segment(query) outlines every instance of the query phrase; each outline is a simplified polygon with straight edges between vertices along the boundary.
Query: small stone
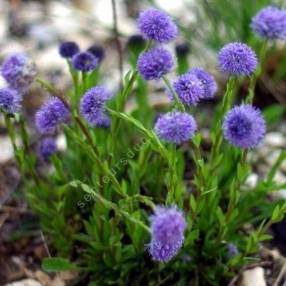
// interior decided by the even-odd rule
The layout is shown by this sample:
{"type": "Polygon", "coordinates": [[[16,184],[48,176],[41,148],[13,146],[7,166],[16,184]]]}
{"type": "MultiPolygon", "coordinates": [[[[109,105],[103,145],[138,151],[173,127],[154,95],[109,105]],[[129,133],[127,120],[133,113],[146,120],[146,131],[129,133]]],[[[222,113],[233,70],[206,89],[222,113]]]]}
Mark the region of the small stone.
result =
{"type": "Polygon", "coordinates": [[[271,133],[267,133],[264,140],[264,144],[269,146],[276,147],[284,147],[286,143],[286,139],[284,135],[283,137],[283,134],[278,132],[269,132],[271,133]]]}
{"type": "Polygon", "coordinates": [[[31,279],[24,279],[26,280],[22,280],[17,282],[13,282],[5,285],[6,286],[43,286],[42,284],[35,280],[31,279]]]}
{"type": "Polygon", "coordinates": [[[255,267],[257,268],[250,269],[243,272],[242,277],[242,281],[240,282],[239,286],[267,286],[264,275],[264,269],[261,267],[255,267]]]}
{"type": "Polygon", "coordinates": [[[282,172],[278,171],[275,175],[274,177],[274,181],[278,184],[284,184],[286,181],[286,177],[282,172]]]}
{"type": "MultiPolygon", "coordinates": [[[[276,161],[279,156],[281,152],[281,150],[279,149],[277,150],[276,150],[268,154],[265,158],[266,161],[270,168],[271,167],[276,163],[276,161]]],[[[286,159],[284,159],[281,163],[279,169],[281,171],[285,173],[286,173],[286,159]]]]}
{"type": "Polygon", "coordinates": [[[8,85],[5,79],[1,76],[0,77],[0,88],[4,88],[8,86],[8,85]]]}
{"type": "Polygon", "coordinates": [[[66,138],[64,134],[60,134],[56,139],[57,150],[58,149],[60,151],[65,151],[67,148],[67,143],[66,138]]]}
{"type": "Polygon", "coordinates": [[[13,148],[10,140],[8,136],[0,136],[1,147],[0,158],[0,163],[3,163],[9,160],[13,157],[13,148]]]}
{"type": "Polygon", "coordinates": [[[247,186],[251,188],[255,188],[255,187],[257,184],[259,177],[257,174],[253,173],[251,174],[247,177],[246,182],[245,182],[247,186]]]}

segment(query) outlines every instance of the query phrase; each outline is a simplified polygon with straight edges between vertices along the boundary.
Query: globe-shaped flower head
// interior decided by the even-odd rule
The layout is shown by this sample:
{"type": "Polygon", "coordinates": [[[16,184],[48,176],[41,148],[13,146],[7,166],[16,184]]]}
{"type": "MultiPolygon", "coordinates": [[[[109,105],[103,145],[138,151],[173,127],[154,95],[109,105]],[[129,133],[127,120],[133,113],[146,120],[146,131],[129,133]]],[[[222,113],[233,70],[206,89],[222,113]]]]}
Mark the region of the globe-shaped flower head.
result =
{"type": "Polygon", "coordinates": [[[168,113],[161,115],[158,119],[155,125],[155,132],[161,140],[172,143],[179,144],[189,140],[193,137],[195,132],[197,128],[197,125],[194,119],[190,114],[183,112],[168,112],[168,113]]]}
{"type": "Polygon", "coordinates": [[[237,106],[230,110],[226,115],[223,124],[223,129],[225,138],[229,141],[229,143],[236,146],[244,149],[249,148],[255,147],[264,137],[266,131],[266,127],[264,119],[260,111],[254,107],[250,105],[240,105],[242,106],[237,106]]]}
{"type": "Polygon", "coordinates": [[[109,116],[108,116],[104,113],[102,113],[101,116],[99,116],[95,125],[95,126],[105,128],[109,128],[111,125],[111,120],[109,116]]]}
{"type": "Polygon", "coordinates": [[[82,52],[74,55],[72,59],[72,62],[74,69],[84,72],[88,72],[93,70],[97,67],[98,61],[98,60],[92,53],[88,52],[82,52]]]}
{"type": "MultiPolygon", "coordinates": [[[[204,94],[204,87],[201,81],[193,74],[187,73],[178,77],[173,83],[173,87],[183,104],[196,106],[204,94]]],[[[170,94],[169,90],[167,94],[170,94]]]]}
{"type": "Polygon", "coordinates": [[[0,88],[0,111],[2,110],[5,112],[9,114],[13,114],[19,112],[21,109],[21,104],[22,98],[17,91],[11,88],[0,88]]]}
{"type": "Polygon", "coordinates": [[[137,64],[139,72],[144,79],[147,80],[157,80],[159,79],[166,74],[171,70],[174,64],[173,58],[170,52],[167,50],[163,48],[154,48],[141,54],[139,57],[137,64]]]}
{"type": "Polygon", "coordinates": [[[188,42],[184,42],[184,43],[177,44],[175,48],[176,56],[179,57],[186,57],[190,52],[190,46],[188,42]]]}
{"type": "Polygon", "coordinates": [[[248,76],[252,74],[255,70],[257,66],[257,58],[255,52],[249,47],[243,43],[234,42],[226,45],[220,50],[218,57],[219,64],[220,70],[224,73],[228,75],[239,76],[248,76]]]}
{"type": "Polygon", "coordinates": [[[268,6],[259,11],[252,19],[251,27],[253,31],[259,35],[260,37],[265,38],[271,40],[278,39],[285,40],[286,38],[286,11],[273,6],[268,6]]]}
{"type": "Polygon", "coordinates": [[[150,217],[151,225],[151,241],[148,247],[149,252],[154,260],[158,261],[167,262],[171,260],[177,253],[182,246],[184,241],[184,233],[186,226],[186,222],[183,213],[175,207],[157,207],[155,210],[155,214],[150,217]]]}
{"type": "Polygon", "coordinates": [[[215,94],[217,91],[217,84],[213,76],[201,68],[193,68],[189,70],[188,73],[191,74],[195,75],[201,82],[203,86],[204,90],[204,92],[202,96],[200,96],[204,99],[206,99],[213,98],[215,94]]]}
{"type": "Polygon", "coordinates": [[[80,50],[78,45],[77,44],[77,43],[70,41],[66,42],[64,42],[60,44],[59,49],[59,54],[64,58],[72,58],[75,54],[79,53],[80,50]]]}
{"type": "Polygon", "coordinates": [[[133,35],[132,35],[128,38],[126,46],[130,49],[134,49],[132,48],[143,50],[146,43],[145,39],[139,34],[135,34],[133,35]]]}
{"type": "Polygon", "coordinates": [[[229,259],[233,258],[235,256],[239,253],[239,251],[236,245],[232,243],[228,243],[226,246],[227,250],[227,255],[229,259]]]}
{"type": "Polygon", "coordinates": [[[33,81],[37,73],[36,68],[32,60],[24,54],[20,53],[15,53],[5,58],[2,64],[1,69],[1,73],[3,77],[7,82],[9,86],[17,90],[22,93],[25,93],[28,89],[33,81]]]}
{"type": "Polygon", "coordinates": [[[37,112],[35,116],[35,123],[37,128],[40,133],[45,134],[51,134],[55,132],[57,127],[62,123],[66,123],[69,121],[70,117],[70,113],[68,107],[58,98],[51,98],[50,100],[43,105],[41,107],[37,112]]]}
{"type": "Polygon", "coordinates": [[[101,63],[105,56],[105,53],[104,48],[96,44],[93,44],[93,45],[89,47],[87,51],[94,55],[97,59],[99,64],[100,63],[101,63]]]}
{"type": "Polygon", "coordinates": [[[104,106],[106,101],[112,98],[112,93],[103,86],[99,85],[97,86],[92,88],[85,93],[80,102],[80,112],[81,114],[89,124],[91,127],[98,126],[107,127],[110,123],[109,119],[104,113],[104,106]]]}
{"type": "Polygon", "coordinates": [[[175,39],[177,35],[177,26],[172,20],[165,12],[152,8],[147,10],[140,13],[138,21],[138,27],[140,31],[146,39],[153,40],[160,43],[164,43],[169,42],[175,39]]]}
{"type": "Polygon", "coordinates": [[[51,137],[47,137],[41,140],[38,148],[38,152],[41,158],[42,158],[47,161],[56,151],[56,147],[57,148],[55,140],[51,137]]]}

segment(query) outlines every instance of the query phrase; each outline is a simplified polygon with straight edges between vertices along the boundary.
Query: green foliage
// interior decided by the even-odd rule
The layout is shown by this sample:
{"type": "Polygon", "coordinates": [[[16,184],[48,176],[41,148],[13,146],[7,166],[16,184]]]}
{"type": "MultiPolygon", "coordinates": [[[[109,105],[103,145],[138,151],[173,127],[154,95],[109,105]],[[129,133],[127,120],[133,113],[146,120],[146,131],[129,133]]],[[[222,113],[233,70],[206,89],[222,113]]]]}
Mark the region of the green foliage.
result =
{"type": "Polygon", "coordinates": [[[45,271],[50,272],[72,271],[75,271],[80,269],[74,265],[71,263],[66,259],[59,257],[54,257],[52,258],[45,258],[42,263],[42,267],[45,271]]]}
{"type": "MultiPolygon", "coordinates": [[[[137,74],[135,62],[139,53],[137,50],[130,59],[132,69],[125,75],[122,88],[106,108],[112,119],[111,129],[90,128],[79,115],[76,104],[83,94],[83,80],[88,87],[93,86],[101,79],[99,71],[83,75],[71,69],[71,75],[74,84],[66,99],[71,105],[72,117],[69,125],[63,127],[63,131],[67,141],[67,149],[61,154],[54,154],[49,163],[53,167],[51,172],[36,173],[36,158],[27,147],[29,140],[23,120],[5,116],[7,126],[13,145],[16,158],[22,173],[29,202],[32,208],[38,215],[43,230],[50,240],[52,248],[58,257],[46,258],[42,264],[44,271],[55,272],[70,270],[79,272],[88,277],[91,285],[226,285],[227,281],[256,255],[261,242],[272,239],[267,232],[270,226],[282,219],[286,210],[286,204],[279,201],[268,202],[267,195],[282,188],[273,179],[286,157],[284,149],[265,177],[261,177],[256,186],[250,188],[245,182],[253,167],[247,156],[256,150],[242,150],[229,146],[223,139],[221,127],[223,117],[233,104],[239,80],[230,77],[224,97],[212,120],[209,148],[205,148],[205,139],[200,132],[181,148],[161,142],[151,127],[158,110],[149,104],[147,83],[137,74]],[[179,254],[169,263],[161,264],[152,261],[146,249],[150,240],[149,217],[157,205],[176,205],[183,210],[187,223],[184,245],[179,254]],[[20,132],[23,147],[17,147],[15,140],[16,131],[12,120],[23,123],[20,132]],[[135,97],[137,105],[131,112],[126,112],[124,108],[128,99],[135,97]],[[231,258],[226,248],[231,243],[238,247],[238,253],[231,258]],[[246,229],[245,224],[252,224],[253,230],[246,229]]],[[[200,1],[211,24],[210,31],[215,37],[210,39],[213,48],[219,47],[224,39],[250,40],[248,26],[249,20],[258,6],[263,5],[265,1],[217,1],[200,1]],[[228,27],[223,35],[216,33],[222,24],[228,27]]],[[[279,105],[266,108],[264,114],[269,125],[278,123],[284,111],[279,105]]],[[[252,78],[247,99],[251,104],[253,98],[255,81],[261,73],[260,69],[252,78]]],[[[58,91],[40,79],[40,84],[49,90],[52,95],[59,96],[58,91]]],[[[166,108],[184,109],[180,102],[176,101],[166,108]]],[[[208,113],[201,112],[202,119],[209,120],[208,113]]],[[[165,85],[169,86],[169,80],[164,78],[165,85]]]]}

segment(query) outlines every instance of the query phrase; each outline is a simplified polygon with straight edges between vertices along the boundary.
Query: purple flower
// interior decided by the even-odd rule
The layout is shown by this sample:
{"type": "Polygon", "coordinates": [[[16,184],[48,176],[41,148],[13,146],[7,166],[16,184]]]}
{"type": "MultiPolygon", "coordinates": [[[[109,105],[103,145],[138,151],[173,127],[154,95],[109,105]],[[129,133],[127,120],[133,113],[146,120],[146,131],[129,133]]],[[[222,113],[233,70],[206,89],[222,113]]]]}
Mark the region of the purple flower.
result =
{"type": "Polygon", "coordinates": [[[84,72],[88,72],[93,70],[97,67],[98,61],[98,60],[92,53],[88,52],[80,52],[82,53],[78,53],[72,57],[72,62],[74,69],[84,72]]]}
{"type": "Polygon", "coordinates": [[[97,59],[99,64],[101,61],[102,63],[102,59],[103,60],[105,56],[105,52],[103,48],[104,47],[102,47],[98,45],[94,44],[95,45],[90,46],[87,51],[94,55],[97,59]]]}
{"type": "Polygon", "coordinates": [[[136,34],[132,35],[128,38],[127,43],[128,44],[126,44],[128,48],[133,49],[138,49],[143,50],[146,43],[145,39],[140,35],[139,34],[136,34]]]}
{"type": "Polygon", "coordinates": [[[215,94],[217,91],[217,84],[213,76],[204,70],[200,68],[193,68],[189,70],[188,73],[191,74],[195,75],[201,82],[203,86],[204,90],[204,94],[203,94],[202,98],[206,99],[213,98],[215,94]]]}
{"type": "Polygon", "coordinates": [[[96,126],[99,127],[105,128],[109,128],[111,124],[111,120],[109,116],[108,116],[104,113],[102,113],[101,116],[100,115],[97,119],[96,126]]]}
{"type": "MultiPolygon", "coordinates": [[[[183,104],[190,105],[197,105],[201,98],[203,97],[204,93],[204,87],[201,81],[193,74],[187,73],[178,77],[173,83],[173,87],[183,104]]],[[[169,90],[168,93],[170,94],[169,90]]]]}
{"type": "Polygon", "coordinates": [[[112,95],[110,91],[109,91],[103,86],[98,85],[98,86],[92,88],[85,93],[80,102],[80,112],[81,114],[89,124],[89,125],[93,127],[96,126],[105,126],[109,124],[110,124],[109,119],[104,113],[104,105],[106,101],[112,98],[112,95]]]}
{"type": "Polygon", "coordinates": [[[259,11],[252,19],[251,27],[253,31],[257,33],[260,37],[265,38],[270,40],[279,39],[285,40],[286,38],[286,11],[273,6],[268,6],[259,11]]]}
{"type": "Polygon", "coordinates": [[[175,207],[171,207],[169,208],[160,206],[156,207],[154,215],[150,216],[151,225],[152,239],[159,241],[163,243],[173,243],[179,240],[183,239],[183,236],[186,225],[185,219],[182,212],[175,207]]]}
{"type": "Polygon", "coordinates": [[[179,144],[183,142],[187,141],[192,138],[197,128],[197,125],[194,119],[190,114],[183,112],[169,112],[159,117],[155,125],[155,131],[158,136],[162,140],[173,143],[179,144]]]}
{"type": "Polygon", "coordinates": [[[138,27],[140,31],[144,36],[147,39],[153,40],[160,43],[164,43],[169,42],[175,39],[177,35],[177,26],[172,20],[166,13],[156,9],[152,8],[147,10],[140,13],[138,21],[138,27]]]}
{"type": "Polygon", "coordinates": [[[22,98],[17,91],[11,88],[0,88],[0,111],[2,110],[7,113],[12,114],[16,113],[20,111],[22,106],[21,104],[22,98]]]}
{"type": "Polygon", "coordinates": [[[250,105],[240,105],[242,106],[237,106],[230,110],[226,115],[223,124],[223,129],[225,138],[229,141],[229,143],[236,146],[244,149],[254,147],[263,139],[266,131],[266,127],[264,119],[260,111],[254,107],[250,105]]]}
{"type": "Polygon", "coordinates": [[[45,134],[51,134],[55,132],[57,127],[62,123],[66,123],[69,121],[70,117],[70,113],[68,107],[58,98],[51,98],[50,100],[43,105],[41,107],[37,112],[35,116],[35,123],[37,128],[40,133],[45,134]]]}
{"type": "Polygon", "coordinates": [[[166,74],[171,70],[174,64],[173,58],[170,52],[167,50],[163,48],[154,48],[150,50],[141,54],[139,57],[137,64],[139,72],[144,79],[147,80],[157,80],[159,79],[166,74]]]}
{"type": "Polygon", "coordinates": [[[79,53],[80,50],[78,45],[77,44],[77,43],[70,41],[66,42],[64,42],[60,44],[59,49],[59,54],[64,58],[72,58],[75,54],[79,53]]]}
{"type": "Polygon", "coordinates": [[[2,64],[1,71],[2,76],[6,80],[10,87],[14,88],[24,94],[28,89],[33,81],[37,73],[36,68],[34,64],[31,59],[24,54],[20,53],[15,53],[5,58],[2,64]]]}
{"type": "Polygon", "coordinates": [[[239,76],[250,75],[254,72],[257,66],[257,58],[255,53],[250,47],[243,43],[234,42],[226,45],[221,49],[218,56],[219,66],[222,72],[229,75],[239,76]]]}
{"type": "Polygon", "coordinates": [[[150,217],[151,225],[151,242],[148,247],[148,249],[154,260],[166,262],[172,259],[177,253],[182,246],[184,241],[184,232],[186,228],[186,222],[183,213],[175,207],[156,207],[155,214],[150,217]]]}
{"type": "Polygon", "coordinates": [[[238,254],[239,253],[238,249],[236,245],[232,243],[229,243],[226,245],[228,253],[228,258],[232,258],[238,254]]]}
{"type": "Polygon", "coordinates": [[[40,157],[47,161],[56,151],[56,144],[55,140],[51,137],[47,137],[41,140],[38,148],[38,152],[40,157]]]}
{"type": "Polygon", "coordinates": [[[185,43],[177,44],[175,48],[176,56],[179,57],[186,57],[190,52],[190,46],[188,42],[183,42],[185,43]]]}
{"type": "Polygon", "coordinates": [[[150,243],[147,248],[153,260],[161,262],[169,262],[178,252],[182,246],[183,244],[183,240],[180,240],[173,244],[163,243],[160,242],[152,239],[150,243]]]}

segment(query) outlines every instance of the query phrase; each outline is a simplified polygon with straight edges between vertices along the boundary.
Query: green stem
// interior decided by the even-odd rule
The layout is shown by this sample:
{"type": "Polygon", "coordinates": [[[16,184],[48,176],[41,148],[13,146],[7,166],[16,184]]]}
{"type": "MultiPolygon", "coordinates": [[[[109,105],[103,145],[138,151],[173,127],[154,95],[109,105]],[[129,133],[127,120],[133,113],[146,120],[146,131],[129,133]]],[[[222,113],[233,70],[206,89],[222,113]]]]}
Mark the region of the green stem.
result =
{"type": "Polygon", "coordinates": [[[120,184],[116,178],[110,170],[109,167],[104,165],[99,157],[100,153],[97,147],[94,143],[92,138],[88,130],[85,126],[80,117],[76,116],[74,116],[75,121],[79,128],[82,132],[86,138],[89,144],[92,151],[92,154],[90,154],[94,160],[96,164],[100,169],[103,174],[109,177],[114,186],[115,189],[117,193],[124,197],[128,197],[127,196],[123,191],[120,184]]]}
{"type": "Polygon", "coordinates": [[[88,73],[86,72],[82,72],[82,95],[86,92],[88,84],[88,73]]]}
{"type": "Polygon", "coordinates": [[[170,181],[168,191],[167,200],[166,198],[166,203],[170,205],[176,203],[180,208],[182,205],[182,196],[179,195],[181,194],[176,194],[177,190],[178,182],[178,178],[176,169],[177,161],[177,156],[176,145],[171,145],[170,147],[169,156],[169,169],[170,181]]]}
{"type": "MultiPolygon", "coordinates": [[[[118,97],[117,96],[116,106],[116,110],[120,112],[124,110],[124,107],[127,99],[132,90],[133,86],[137,79],[139,74],[137,70],[133,70],[132,73],[131,77],[127,84],[120,93],[118,97]]],[[[120,121],[118,117],[116,117],[113,124],[112,125],[111,136],[109,136],[107,145],[108,145],[109,152],[112,154],[114,153],[114,145],[117,140],[117,135],[119,131],[120,127],[120,121]]],[[[148,41],[143,52],[147,51],[151,46],[152,45],[152,41],[148,41]]]]}
{"type": "Polygon", "coordinates": [[[35,171],[35,165],[34,161],[29,152],[29,145],[30,147],[29,137],[25,123],[24,119],[21,116],[19,120],[20,127],[20,131],[22,142],[23,142],[24,152],[29,173],[30,173],[34,181],[37,186],[40,186],[40,180],[35,171]]]}
{"type": "Polygon", "coordinates": [[[63,163],[58,157],[56,154],[54,154],[51,159],[52,162],[58,174],[60,179],[62,182],[66,182],[66,177],[64,171],[63,163]]]}
{"type": "Polygon", "coordinates": [[[99,201],[105,206],[108,208],[112,209],[118,214],[128,220],[136,224],[136,225],[140,225],[146,232],[150,233],[150,228],[147,226],[141,221],[132,216],[128,213],[122,209],[118,208],[118,206],[112,202],[107,200],[98,193],[94,191],[90,193],[94,196],[95,199],[99,201]]]}
{"type": "Polygon", "coordinates": [[[29,147],[30,143],[29,142],[29,138],[28,133],[26,128],[24,119],[22,118],[20,118],[19,122],[20,126],[21,136],[25,152],[28,152],[29,151],[29,147]]]}
{"type": "Polygon", "coordinates": [[[224,116],[231,106],[232,102],[233,102],[234,92],[234,88],[236,83],[236,79],[235,77],[231,77],[228,82],[227,85],[227,89],[224,96],[218,121],[215,126],[215,130],[216,132],[214,136],[212,150],[211,148],[210,164],[210,168],[211,176],[216,167],[217,167],[216,160],[218,157],[223,139],[222,124],[224,116]]]}
{"type": "Polygon", "coordinates": [[[4,113],[5,124],[12,144],[15,156],[17,160],[19,159],[17,153],[18,153],[18,149],[16,143],[16,133],[13,125],[11,121],[11,117],[6,113],[4,113]]]}
{"type": "MultiPolygon", "coordinates": [[[[4,113],[5,124],[8,131],[8,134],[10,138],[13,148],[14,154],[22,176],[22,178],[25,184],[27,183],[26,176],[25,164],[24,159],[19,153],[19,150],[16,143],[16,134],[14,126],[11,121],[11,117],[8,113],[4,113]]],[[[38,184],[39,186],[39,180],[34,170],[31,166],[31,161],[27,154],[27,164],[29,168],[29,170],[37,186],[38,184]]],[[[21,130],[21,133],[24,146],[25,149],[28,148],[28,139],[26,129],[25,131],[21,130]],[[23,138],[24,133],[25,134],[25,138],[23,138]]],[[[22,124],[21,129],[23,129],[23,125],[22,124]]]]}
{"type": "Polygon", "coordinates": [[[185,112],[185,108],[180,99],[179,98],[179,97],[176,91],[175,91],[167,77],[163,76],[162,78],[167,87],[171,93],[174,99],[175,103],[175,105],[178,109],[179,110],[183,112],[185,112]]]}
{"type": "Polygon", "coordinates": [[[198,187],[200,192],[199,192],[201,195],[205,187],[205,181],[203,171],[201,168],[200,163],[203,159],[200,150],[193,141],[190,141],[191,149],[194,162],[196,166],[196,171],[199,182],[199,186],[198,187]]]}
{"type": "Polygon", "coordinates": [[[78,103],[80,95],[79,82],[79,72],[73,68],[71,63],[68,59],[67,63],[68,63],[70,73],[72,77],[74,88],[74,92],[72,100],[73,106],[76,107],[78,103]]]}
{"type": "Polygon", "coordinates": [[[177,68],[177,74],[181,74],[186,73],[189,68],[188,60],[188,56],[179,56],[177,60],[178,63],[177,68]]]}
{"type": "Polygon", "coordinates": [[[86,138],[93,150],[97,157],[98,155],[99,157],[99,151],[97,147],[94,143],[92,138],[88,130],[85,125],[82,121],[80,117],[76,115],[75,114],[74,119],[75,121],[78,126],[82,132],[85,136],[86,138]]]}
{"type": "Polygon", "coordinates": [[[241,152],[241,154],[240,159],[237,165],[236,175],[235,179],[234,184],[231,188],[230,197],[226,215],[225,214],[226,219],[226,223],[228,223],[232,213],[236,206],[237,202],[237,198],[239,194],[241,186],[241,185],[245,179],[245,177],[240,177],[238,171],[239,171],[239,167],[243,169],[247,168],[247,161],[248,149],[246,149],[241,152]]]}
{"type": "Polygon", "coordinates": [[[269,183],[271,183],[272,182],[274,177],[284,160],[286,160],[286,150],[281,150],[280,153],[275,162],[272,166],[267,176],[266,182],[269,183]]]}
{"type": "MultiPolygon", "coordinates": [[[[139,75],[138,70],[133,70],[132,73],[131,77],[127,84],[123,89],[118,98],[117,105],[117,111],[123,111],[126,100],[132,89],[134,84],[136,81],[139,75]]],[[[145,48],[142,53],[143,53],[149,49],[151,47],[152,41],[148,41],[145,48]]]]}
{"type": "Polygon", "coordinates": [[[50,93],[61,99],[62,97],[61,93],[56,90],[50,83],[45,80],[40,78],[36,78],[36,82],[40,84],[41,87],[50,93]]]}
{"type": "Polygon", "coordinates": [[[248,91],[248,95],[246,99],[246,103],[251,104],[252,104],[254,97],[255,93],[255,89],[256,83],[258,79],[262,74],[264,69],[266,55],[268,44],[269,43],[265,40],[262,45],[260,50],[259,57],[260,62],[259,66],[256,71],[252,76],[250,80],[249,88],[248,91]]]}

